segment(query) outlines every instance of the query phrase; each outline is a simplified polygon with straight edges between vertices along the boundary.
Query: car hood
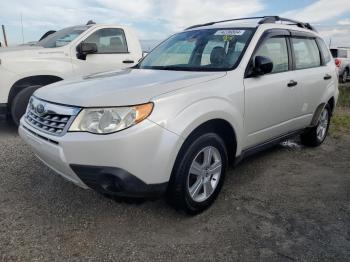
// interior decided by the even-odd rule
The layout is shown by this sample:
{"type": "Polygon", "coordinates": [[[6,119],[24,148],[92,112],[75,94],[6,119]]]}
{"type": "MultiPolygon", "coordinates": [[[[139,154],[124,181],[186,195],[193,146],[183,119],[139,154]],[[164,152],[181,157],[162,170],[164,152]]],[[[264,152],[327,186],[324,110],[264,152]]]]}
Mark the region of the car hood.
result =
{"type": "Polygon", "coordinates": [[[53,55],[57,56],[58,55],[64,56],[64,50],[61,48],[44,48],[40,46],[34,45],[24,45],[22,46],[8,47],[4,48],[0,48],[0,59],[2,59],[5,63],[8,61],[19,61],[24,60],[28,58],[36,58],[49,57],[53,55]]]}
{"type": "Polygon", "coordinates": [[[225,76],[227,72],[195,72],[173,71],[142,69],[126,69],[110,72],[102,73],[60,82],[43,87],[35,92],[35,96],[41,99],[52,102],[69,105],[83,107],[120,106],[146,103],[156,96],[182,88],[213,80],[225,76]]]}

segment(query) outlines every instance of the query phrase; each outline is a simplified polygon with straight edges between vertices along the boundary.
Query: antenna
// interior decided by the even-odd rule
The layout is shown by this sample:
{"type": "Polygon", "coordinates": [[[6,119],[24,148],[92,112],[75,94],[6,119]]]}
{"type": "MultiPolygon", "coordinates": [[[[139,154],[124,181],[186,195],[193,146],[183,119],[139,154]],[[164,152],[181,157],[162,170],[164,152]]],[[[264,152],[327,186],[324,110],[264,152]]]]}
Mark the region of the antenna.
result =
{"type": "Polygon", "coordinates": [[[5,27],[6,26],[2,25],[2,29],[3,33],[4,41],[6,48],[8,46],[6,34],[5,27]]]}

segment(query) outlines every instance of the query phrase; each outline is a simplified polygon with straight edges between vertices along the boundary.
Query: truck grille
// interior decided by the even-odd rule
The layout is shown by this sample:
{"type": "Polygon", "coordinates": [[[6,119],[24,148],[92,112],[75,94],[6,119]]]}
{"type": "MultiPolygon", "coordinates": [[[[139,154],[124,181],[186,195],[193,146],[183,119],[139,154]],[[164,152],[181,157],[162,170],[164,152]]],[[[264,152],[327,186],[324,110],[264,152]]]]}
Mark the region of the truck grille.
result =
{"type": "Polygon", "coordinates": [[[80,110],[80,108],[59,105],[44,101],[37,98],[33,96],[30,100],[28,106],[27,111],[25,117],[26,122],[33,127],[45,133],[57,136],[61,136],[66,133],[71,123],[80,110]]]}

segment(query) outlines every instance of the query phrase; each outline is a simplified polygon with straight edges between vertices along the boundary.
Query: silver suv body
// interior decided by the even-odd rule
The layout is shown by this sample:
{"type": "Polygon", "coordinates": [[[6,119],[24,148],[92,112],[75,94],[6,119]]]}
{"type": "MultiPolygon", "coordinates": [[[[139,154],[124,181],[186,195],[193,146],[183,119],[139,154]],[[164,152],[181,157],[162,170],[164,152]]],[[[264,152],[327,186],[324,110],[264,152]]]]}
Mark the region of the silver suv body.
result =
{"type": "Polygon", "coordinates": [[[31,99],[26,115],[21,119],[20,134],[42,161],[62,176],[84,188],[92,188],[106,194],[131,197],[166,195],[170,203],[191,213],[198,213],[211,205],[220,192],[228,166],[243,158],[295,135],[301,135],[301,140],[305,145],[316,146],[322,144],[326,137],[332,113],[338,97],[338,82],[335,64],[325,43],[310,25],[277,17],[262,17],[258,23],[244,23],[240,21],[215,22],[191,27],[169,38],[151,52],[134,68],[98,74],[70,81],[64,81],[39,89],[31,99]]]}

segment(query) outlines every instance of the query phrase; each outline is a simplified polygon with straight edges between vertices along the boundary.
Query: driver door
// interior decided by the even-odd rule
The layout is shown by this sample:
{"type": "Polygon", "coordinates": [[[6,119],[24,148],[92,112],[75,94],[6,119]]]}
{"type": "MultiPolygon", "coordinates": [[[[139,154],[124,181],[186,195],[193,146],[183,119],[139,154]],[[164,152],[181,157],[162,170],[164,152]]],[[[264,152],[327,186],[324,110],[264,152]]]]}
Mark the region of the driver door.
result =
{"type": "Polygon", "coordinates": [[[269,58],[273,63],[273,69],[271,73],[260,76],[254,76],[247,74],[244,80],[245,92],[245,120],[246,148],[254,146],[285,134],[294,130],[293,124],[298,116],[300,104],[298,85],[293,82],[294,76],[288,39],[290,33],[286,30],[279,30],[275,32],[272,30],[264,34],[259,42],[258,46],[252,57],[251,62],[247,70],[249,73],[249,67],[253,67],[253,62],[256,56],[264,56],[269,58]]]}
{"type": "MultiPolygon", "coordinates": [[[[75,73],[80,75],[84,75],[101,72],[108,71],[130,67],[136,64],[136,62],[132,54],[128,51],[128,47],[126,38],[123,30],[118,28],[105,28],[95,31],[82,42],[88,43],[92,43],[96,44],[97,48],[97,52],[95,53],[86,55],[85,59],[80,58],[73,54],[73,66],[75,73]]],[[[74,49],[72,53],[77,52],[74,49]]]]}

